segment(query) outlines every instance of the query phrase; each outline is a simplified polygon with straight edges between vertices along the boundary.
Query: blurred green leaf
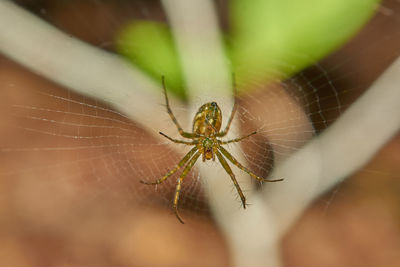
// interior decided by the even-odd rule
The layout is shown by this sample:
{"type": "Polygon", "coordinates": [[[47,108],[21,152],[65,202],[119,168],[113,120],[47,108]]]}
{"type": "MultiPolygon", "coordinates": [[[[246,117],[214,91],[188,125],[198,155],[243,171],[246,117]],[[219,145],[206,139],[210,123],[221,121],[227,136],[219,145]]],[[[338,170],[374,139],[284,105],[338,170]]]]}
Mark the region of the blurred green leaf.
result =
{"type": "Polygon", "coordinates": [[[147,72],[158,81],[161,82],[161,76],[165,76],[166,82],[168,89],[182,98],[185,98],[185,92],[183,88],[183,81],[177,54],[171,34],[167,26],[161,23],[149,21],[136,21],[131,23],[121,31],[117,38],[117,51],[124,56],[131,62],[138,66],[147,72]]]}
{"type": "MultiPolygon", "coordinates": [[[[370,17],[378,4],[379,0],[232,0],[230,4],[230,16],[232,29],[228,38],[229,42],[227,45],[233,66],[233,70],[242,85],[252,82],[264,82],[269,79],[284,79],[308,66],[313,64],[337,48],[357,32],[370,17]]],[[[140,67],[159,81],[162,74],[166,77],[168,88],[181,97],[185,97],[183,78],[178,56],[170,30],[165,24],[147,21],[137,21],[128,25],[119,35],[117,41],[117,48],[120,53],[128,58],[131,62],[140,67]]]]}
{"type": "Polygon", "coordinates": [[[233,0],[231,4],[231,21],[232,25],[231,40],[231,54],[234,67],[242,83],[250,81],[264,80],[268,78],[285,78],[316,62],[349,39],[368,19],[380,0],[245,0],[233,0]]]}

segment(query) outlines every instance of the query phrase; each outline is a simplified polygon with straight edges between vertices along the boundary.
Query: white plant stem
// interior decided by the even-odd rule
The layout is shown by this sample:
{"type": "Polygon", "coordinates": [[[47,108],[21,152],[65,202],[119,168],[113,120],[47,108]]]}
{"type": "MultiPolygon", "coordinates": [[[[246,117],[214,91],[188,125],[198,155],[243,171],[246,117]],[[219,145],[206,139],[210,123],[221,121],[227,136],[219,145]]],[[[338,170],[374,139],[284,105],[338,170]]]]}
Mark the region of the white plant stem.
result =
{"type": "MultiPolygon", "coordinates": [[[[233,94],[231,77],[224,52],[216,14],[212,1],[208,0],[162,0],[173,31],[185,77],[187,82],[187,90],[191,105],[192,115],[200,104],[213,101],[217,102],[223,111],[226,122],[231,110],[233,94]]],[[[254,232],[254,226],[260,223],[269,224],[270,218],[265,203],[254,195],[254,190],[250,189],[252,185],[248,175],[240,171],[235,171],[235,166],[231,165],[239,184],[244,191],[249,202],[256,205],[245,211],[241,209],[236,198],[236,191],[232,192],[232,182],[229,176],[222,168],[217,159],[215,164],[198,164],[197,166],[200,171],[214,216],[228,239],[232,254],[233,260],[236,266],[263,266],[268,260],[271,267],[278,266],[278,259],[276,251],[276,245],[272,245],[275,249],[271,249],[271,239],[275,239],[273,232],[274,227],[263,227],[254,232]],[[274,251],[274,253],[265,253],[265,251],[274,251]]],[[[241,162],[246,165],[244,158],[238,147],[230,147],[230,152],[241,162]]],[[[238,125],[234,123],[229,132],[237,134],[238,125]]]]}
{"type": "Polygon", "coordinates": [[[271,185],[265,188],[264,193],[265,200],[270,207],[279,223],[280,231],[284,232],[297,218],[312,200],[359,169],[369,161],[383,145],[391,139],[400,129],[400,59],[397,59],[373,85],[332,125],[319,136],[315,138],[302,149],[295,153],[274,170],[272,176],[285,178],[284,182],[271,185]]]}
{"type": "MultiPolygon", "coordinates": [[[[171,126],[165,116],[159,116],[165,113],[165,108],[161,105],[164,101],[159,83],[153,81],[139,70],[122,60],[117,56],[87,44],[58,30],[10,1],[0,0],[0,52],[35,72],[59,84],[76,92],[93,97],[113,105],[118,110],[140,124],[151,133],[158,135],[159,129],[167,129],[171,126]]],[[[172,105],[179,103],[171,97],[172,105]]]]}
{"type": "Polygon", "coordinates": [[[218,20],[214,8],[214,3],[210,0],[162,0],[174,36],[188,90],[190,101],[195,102],[200,101],[209,102],[221,97],[228,103],[232,100],[231,76],[229,72],[227,59],[222,44],[222,38],[219,31],[218,20]]]}

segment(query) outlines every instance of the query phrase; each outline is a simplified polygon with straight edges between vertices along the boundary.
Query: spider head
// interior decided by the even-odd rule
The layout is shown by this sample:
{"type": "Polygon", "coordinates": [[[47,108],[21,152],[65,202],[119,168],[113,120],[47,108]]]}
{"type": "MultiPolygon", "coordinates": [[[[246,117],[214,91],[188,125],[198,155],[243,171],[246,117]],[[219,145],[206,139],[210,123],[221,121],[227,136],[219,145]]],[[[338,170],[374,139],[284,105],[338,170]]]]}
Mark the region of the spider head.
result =
{"type": "Polygon", "coordinates": [[[211,138],[204,138],[203,142],[202,142],[204,154],[203,155],[203,161],[205,160],[209,160],[214,158],[213,148],[214,142],[211,138]]]}

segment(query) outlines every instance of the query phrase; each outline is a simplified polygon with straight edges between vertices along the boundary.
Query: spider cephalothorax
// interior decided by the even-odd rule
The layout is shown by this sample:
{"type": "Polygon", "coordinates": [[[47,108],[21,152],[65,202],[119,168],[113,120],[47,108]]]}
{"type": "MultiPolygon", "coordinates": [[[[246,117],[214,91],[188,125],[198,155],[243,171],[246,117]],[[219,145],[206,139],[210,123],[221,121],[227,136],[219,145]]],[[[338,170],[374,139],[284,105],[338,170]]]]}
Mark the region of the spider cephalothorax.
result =
{"type": "MultiPolygon", "coordinates": [[[[175,117],[169,105],[164,78],[162,76],[162,82],[164,90],[167,111],[175,125],[176,125],[181,136],[193,140],[189,141],[177,140],[170,137],[161,132],[159,133],[173,142],[183,144],[194,146],[183,158],[176,167],[161,178],[153,182],[140,181],[145,184],[157,185],[163,182],[180,168],[185,167],[177,182],[173,204],[173,208],[176,215],[180,222],[184,223],[178,213],[178,203],[182,182],[195,163],[202,154],[202,161],[213,159],[215,162],[215,155],[225,170],[230,176],[237,190],[242,202],[244,208],[246,208],[246,199],[232,171],[225,158],[252,177],[260,181],[274,182],[283,180],[282,179],[272,180],[267,180],[256,175],[237,161],[222,145],[237,142],[257,133],[253,132],[243,137],[225,141],[217,139],[219,137],[224,137],[228,132],[233,118],[236,111],[236,100],[235,102],[230,117],[224,130],[220,131],[222,123],[222,114],[220,109],[216,102],[206,103],[200,107],[194,118],[193,123],[192,133],[186,132],[182,129],[175,117]]],[[[233,86],[236,93],[235,82],[233,86]]]]}

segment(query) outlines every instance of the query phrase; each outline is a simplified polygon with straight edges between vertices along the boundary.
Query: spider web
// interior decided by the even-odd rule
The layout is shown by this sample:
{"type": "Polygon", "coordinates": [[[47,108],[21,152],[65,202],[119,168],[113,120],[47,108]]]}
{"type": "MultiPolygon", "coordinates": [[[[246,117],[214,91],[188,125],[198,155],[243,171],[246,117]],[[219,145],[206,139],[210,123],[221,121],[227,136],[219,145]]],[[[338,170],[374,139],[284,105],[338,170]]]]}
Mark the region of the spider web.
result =
{"type": "MultiPolygon", "coordinates": [[[[2,137],[0,145],[2,193],[4,199],[11,202],[10,213],[40,224],[64,225],[79,218],[88,207],[105,206],[117,212],[130,212],[137,216],[154,210],[169,213],[175,187],[176,178],[168,179],[164,184],[153,187],[140,184],[138,180],[157,180],[178,163],[181,158],[167,143],[158,140],[124,115],[114,110],[104,101],[91,99],[51,83],[2,57],[0,74],[1,98],[6,104],[1,106],[1,121],[2,137]]],[[[238,97],[239,105],[235,119],[240,122],[240,132],[232,132],[229,136],[241,136],[257,129],[258,134],[238,144],[231,144],[226,147],[239,146],[242,150],[248,167],[260,176],[267,177],[276,163],[283,160],[306,143],[309,139],[323,131],[358,97],[397,55],[396,47],[399,43],[400,37],[395,28],[399,26],[399,2],[394,0],[384,2],[371,22],[348,44],[327,58],[292,77],[276,81],[265,90],[243,94],[238,97]]],[[[66,2],[26,1],[27,7],[64,31],[105,49],[112,50],[113,36],[128,19],[166,19],[159,4],[152,1],[113,2],[97,1],[66,2]]],[[[195,218],[208,218],[210,214],[199,173],[194,169],[184,181],[179,208],[195,218]]],[[[179,137],[172,121],[170,129],[159,129],[173,137],[179,137]]],[[[220,173],[221,179],[230,179],[221,167],[220,173]]],[[[327,208],[335,197],[325,199],[327,208]]],[[[255,82],[251,85],[257,89],[264,86],[255,82]]],[[[189,147],[178,145],[180,150],[189,151],[189,147]]],[[[161,117],[168,121],[169,117],[166,111],[161,117]]],[[[241,171],[232,166],[234,173],[241,171]]],[[[185,107],[172,107],[174,111],[185,107]]],[[[224,3],[218,2],[221,11],[224,3]]],[[[232,195],[236,193],[232,184],[232,195]]],[[[225,122],[229,114],[224,114],[225,122]]]]}

